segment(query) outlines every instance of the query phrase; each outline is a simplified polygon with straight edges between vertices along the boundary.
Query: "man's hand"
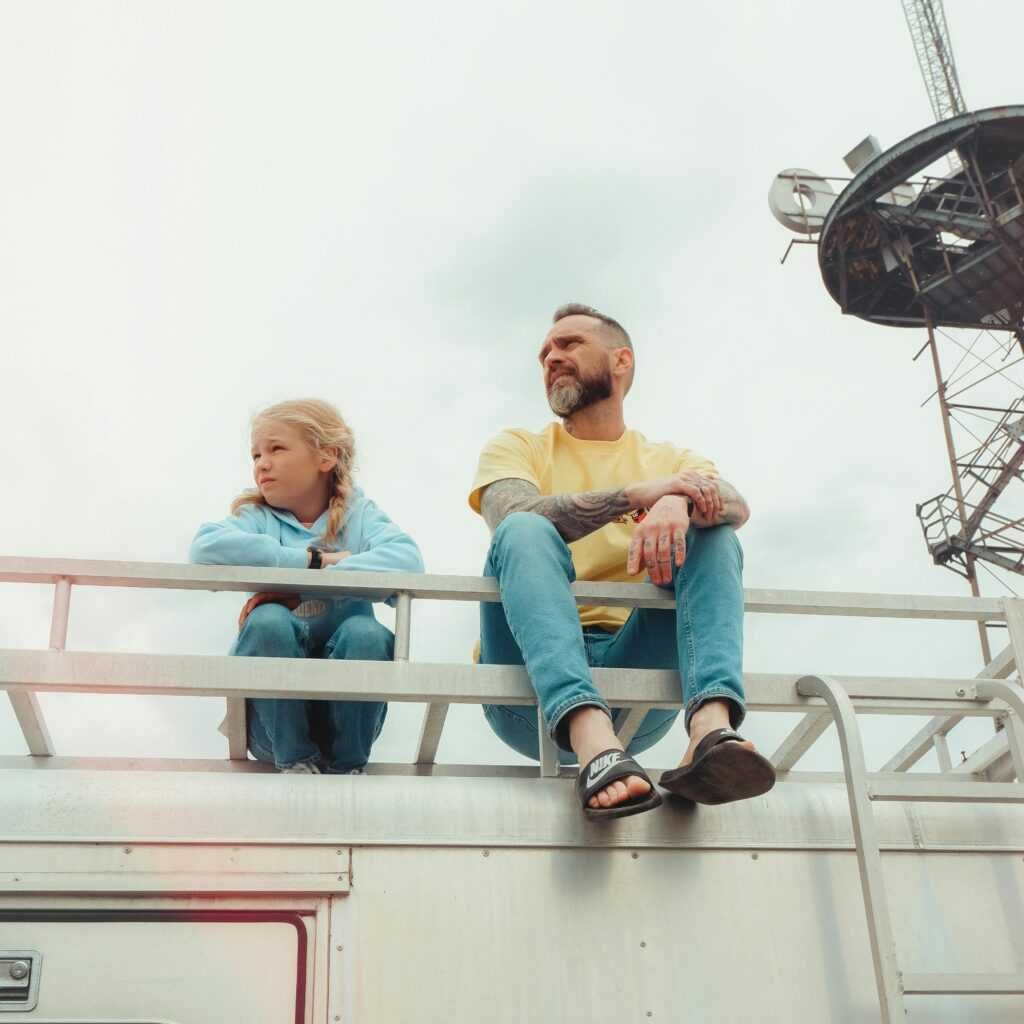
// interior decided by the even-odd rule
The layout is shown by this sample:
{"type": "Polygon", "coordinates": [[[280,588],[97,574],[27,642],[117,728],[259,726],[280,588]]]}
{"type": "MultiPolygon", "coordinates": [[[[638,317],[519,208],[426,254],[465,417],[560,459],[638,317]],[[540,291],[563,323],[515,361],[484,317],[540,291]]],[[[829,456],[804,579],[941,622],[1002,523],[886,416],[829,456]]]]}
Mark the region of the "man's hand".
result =
{"type": "Polygon", "coordinates": [[[667,585],[672,583],[673,565],[681,568],[686,558],[686,534],[690,524],[685,496],[667,495],[656,501],[648,514],[635,528],[628,553],[627,572],[633,576],[646,566],[652,583],[659,585],[667,585]]]}
{"type": "Polygon", "coordinates": [[[713,521],[723,510],[723,502],[715,480],[692,470],[683,470],[671,476],[634,484],[626,488],[626,494],[632,509],[652,509],[661,498],[672,495],[687,497],[694,501],[695,511],[702,519],[713,521]]]}

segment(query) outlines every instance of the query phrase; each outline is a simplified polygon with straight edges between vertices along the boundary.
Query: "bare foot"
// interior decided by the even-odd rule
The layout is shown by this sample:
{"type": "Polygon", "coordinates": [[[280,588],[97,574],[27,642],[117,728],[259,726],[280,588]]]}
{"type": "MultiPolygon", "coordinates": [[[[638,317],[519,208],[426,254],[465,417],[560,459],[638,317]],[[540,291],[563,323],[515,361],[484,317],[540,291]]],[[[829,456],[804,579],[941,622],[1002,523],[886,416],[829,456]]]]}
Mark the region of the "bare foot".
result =
{"type": "MultiPolygon", "coordinates": [[[[708,733],[717,729],[730,727],[729,702],[724,701],[710,701],[699,708],[691,718],[689,735],[690,741],[688,748],[681,761],[679,767],[684,767],[691,763],[697,746],[708,733]]],[[[748,739],[738,745],[746,749],[755,750],[754,744],[748,739]]]]}
{"type": "MultiPolygon", "coordinates": [[[[613,749],[620,751],[624,749],[614,732],[610,718],[601,708],[587,705],[571,712],[568,721],[570,743],[579,760],[581,768],[602,751],[613,749]]],[[[594,809],[606,809],[628,801],[646,796],[651,790],[650,784],[641,777],[631,775],[613,782],[590,798],[587,805],[594,809]]]]}

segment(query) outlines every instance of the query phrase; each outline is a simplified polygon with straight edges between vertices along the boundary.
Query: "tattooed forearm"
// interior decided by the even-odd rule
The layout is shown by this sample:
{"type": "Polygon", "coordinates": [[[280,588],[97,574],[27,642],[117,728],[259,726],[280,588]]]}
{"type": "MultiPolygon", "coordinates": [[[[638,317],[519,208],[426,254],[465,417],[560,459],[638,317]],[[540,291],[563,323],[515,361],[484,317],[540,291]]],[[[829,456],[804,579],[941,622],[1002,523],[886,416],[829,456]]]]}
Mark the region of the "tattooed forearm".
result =
{"type": "Polygon", "coordinates": [[[524,511],[536,513],[550,520],[564,539],[570,542],[581,538],[618,519],[631,508],[625,489],[546,496],[542,496],[533,484],[520,479],[503,479],[488,485],[481,495],[481,511],[492,533],[511,512],[524,511]]]}
{"type": "Polygon", "coordinates": [[[750,514],[749,507],[740,493],[730,484],[717,478],[715,482],[724,504],[724,510],[710,519],[701,516],[696,510],[691,518],[692,525],[699,527],[706,527],[720,525],[726,523],[738,528],[748,521],[750,514]]]}

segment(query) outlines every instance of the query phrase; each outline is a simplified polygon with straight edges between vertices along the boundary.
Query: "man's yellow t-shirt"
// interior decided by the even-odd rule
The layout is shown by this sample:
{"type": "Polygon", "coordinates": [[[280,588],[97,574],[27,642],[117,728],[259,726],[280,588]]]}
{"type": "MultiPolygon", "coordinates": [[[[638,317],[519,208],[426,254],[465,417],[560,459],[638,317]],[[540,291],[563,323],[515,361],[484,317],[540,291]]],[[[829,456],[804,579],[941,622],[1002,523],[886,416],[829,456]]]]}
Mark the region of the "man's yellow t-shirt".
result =
{"type": "MultiPolygon", "coordinates": [[[[530,481],[544,496],[592,491],[616,490],[633,483],[668,476],[687,468],[717,479],[719,475],[713,463],[695,452],[665,443],[651,443],[641,433],[627,429],[617,441],[580,440],[570,435],[560,423],[554,422],[538,434],[519,429],[504,430],[490,441],[482,451],[469,499],[470,507],[479,514],[481,490],[497,480],[512,478],[530,481]]],[[[569,545],[577,579],[598,582],[642,582],[645,571],[633,577],[626,572],[627,553],[635,523],[629,520],[610,523],[569,545]]],[[[617,631],[630,615],[628,607],[579,607],[581,623],[584,627],[599,627],[617,631]]]]}

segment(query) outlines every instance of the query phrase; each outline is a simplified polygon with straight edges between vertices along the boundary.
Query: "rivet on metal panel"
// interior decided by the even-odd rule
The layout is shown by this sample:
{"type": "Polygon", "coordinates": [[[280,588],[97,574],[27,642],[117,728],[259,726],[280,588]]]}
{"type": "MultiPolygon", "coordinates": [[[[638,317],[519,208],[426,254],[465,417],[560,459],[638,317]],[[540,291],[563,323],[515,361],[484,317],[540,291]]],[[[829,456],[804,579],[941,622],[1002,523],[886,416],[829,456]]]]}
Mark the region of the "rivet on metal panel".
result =
{"type": "Polygon", "coordinates": [[[344,876],[342,875],[337,876],[337,877],[339,881],[344,881],[344,876]]]}
{"type": "Polygon", "coordinates": [[[636,858],[637,860],[639,855],[637,852],[633,852],[631,855],[632,859],[636,860],[636,858]]]}
{"type": "Polygon", "coordinates": [[[967,694],[964,688],[956,688],[956,696],[963,697],[967,694]]]}
{"type": "Polygon", "coordinates": [[[490,856],[490,851],[486,850],[483,851],[482,852],[482,856],[486,858],[490,856]]]}
{"type": "Polygon", "coordinates": [[[645,941],[641,941],[640,943],[640,947],[642,948],[646,948],[646,943],[645,941]]]}
{"type": "Polygon", "coordinates": [[[124,849],[124,853],[127,854],[131,854],[133,851],[131,847],[125,847],[124,849]]]}
{"type": "Polygon", "coordinates": [[[751,859],[755,861],[759,859],[759,853],[755,852],[751,854],[751,859]]]}
{"type": "Polygon", "coordinates": [[[343,946],[341,945],[336,946],[336,951],[340,952],[343,950],[343,946]]]}

